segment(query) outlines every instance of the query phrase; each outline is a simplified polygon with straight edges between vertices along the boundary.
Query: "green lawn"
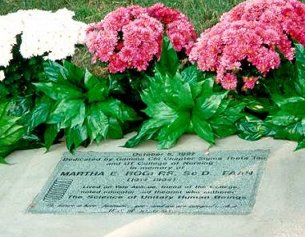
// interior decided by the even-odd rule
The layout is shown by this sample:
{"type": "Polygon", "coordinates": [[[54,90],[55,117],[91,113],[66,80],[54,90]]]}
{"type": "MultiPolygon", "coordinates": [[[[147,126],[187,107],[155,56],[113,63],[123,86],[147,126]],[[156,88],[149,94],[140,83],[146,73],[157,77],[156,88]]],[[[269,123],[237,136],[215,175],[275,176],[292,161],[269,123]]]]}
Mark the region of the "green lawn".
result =
{"type": "Polygon", "coordinates": [[[106,0],[0,0],[1,7],[0,12],[1,15],[21,9],[37,8],[47,10],[53,10],[64,7],[75,11],[77,19],[88,23],[100,20],[109,12],[120,6],[135,4],[147,6],[158,2],[162,2],[169,6],[179,9],[192,19],[198,31],[202,31],[203,29],[207,28],[216,23],[222,13],[228,10],[243,0],[179,0],[181,1],[173,0],[118,0],[114,1],[106,0]]]}

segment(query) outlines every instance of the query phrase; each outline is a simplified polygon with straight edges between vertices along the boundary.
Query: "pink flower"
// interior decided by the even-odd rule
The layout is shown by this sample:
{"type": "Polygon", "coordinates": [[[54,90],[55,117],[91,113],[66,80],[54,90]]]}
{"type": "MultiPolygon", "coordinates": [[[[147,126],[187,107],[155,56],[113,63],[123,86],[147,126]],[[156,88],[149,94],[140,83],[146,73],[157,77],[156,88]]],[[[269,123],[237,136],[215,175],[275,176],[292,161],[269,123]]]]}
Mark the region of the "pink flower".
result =
{"type": "Polygon", "coordinates": [[[213,27],[202,33],[200,37],[191,52],[189,56],[190,61],[196,62],[199,68],[204,71],[215,71],[217,75],[216,81],[222,85],[226,89],[235,88],[233,82],[237,82],[236,76],[233,77],[231,73],[238,75],[243,70],[243,64],[251,64],[264,76],[272,69],[278,68],[280,64],[280,56],[277,49],[289,60],[293,59],[294,50],[291,42],[285,34],[277,28],[269,24],[253,21],[240,20],[231,22],[223,21],[213,27]]]}
{"type": "Polygon", "coordinates": [[[221,21],[225,21],[230,22],[241,20],[250,21],[257,21],[263,24],[267,24],[273,27],[278,28],[278,32],[282,32],[281,34],[285,33],[305,46],[305,5],[299,1],[295,0],[249,0],[239,4],[230,11],[222,16],[221,21]]]}
{"type": "Polygon", "coordinates": [[[244,84],[242,89],[245,91],[250,90],[251,90],[255,87],[256,83],[259,78],[260,77],[243,77],[243,80],[244,84]]]}
{"type": "Polygon", "coordinates": [[[178,11],[174,9],[168,8],[162,4],[158,3],[148,8],[148,14],[153,17],[157,19],[163,23],[165,27],[167,35],[172,43],[175,50],[179,52],[185,50],[186,54],[189,54],[195,42],[197,35],[193,25],[185,15],[178,11]]]}
{"type": "Polygon", "coordinates": [[[223,88],[227,90],[235,90],[237,86],[237,79],[235,75],[228,73],[226,74],[225,74],[222,78],[220,82],[223,88]]]}
{"type": "Polygon", "coordinates": [[[149,8],[145,8],[138,6],[122,7],[108,14],[101,22],[90,25],[87,31],[87,35],[86,44],[90,52],[93,56],[92,62],[99,60],[108,64],[108,68],[111,73],[122,72],[128,69],[135,69],[139,71],[146,70],[152,61],[155,59],[159,60],[161,55],[163,36],[165,30],[174,47],[178,51],[184,50],[188,54],[193,46],[196,38],[196,34],[193,25],[188,21],[187,17],[178,11],[167,7],[161,4],[157,4],[149,8]]]}
{"type": "Polygon", "coordinates": [[[128,69],[135,69],[139,71],[146,70],[152,60],[160,56],[160,47],[161,49],[160,38],[162,41],[163,28],[162,23],[146,14],[146,9],[136,6],[125,8],[120,8],[106,16],[102,22],[90,26],[87,31],[87,38],[86,42],[89,52],[93,54],[93,63],[97,60],[108,63],[108,68],[111,73],[123,72],[128,69]]]}

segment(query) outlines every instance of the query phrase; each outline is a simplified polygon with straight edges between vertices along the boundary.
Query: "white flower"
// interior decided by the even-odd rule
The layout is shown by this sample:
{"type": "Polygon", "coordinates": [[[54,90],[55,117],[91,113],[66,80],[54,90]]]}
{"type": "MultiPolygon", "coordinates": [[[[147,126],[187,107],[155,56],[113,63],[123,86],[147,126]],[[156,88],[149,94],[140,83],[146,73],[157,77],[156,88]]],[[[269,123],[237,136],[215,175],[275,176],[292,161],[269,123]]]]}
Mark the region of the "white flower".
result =
{"type": "Polygon", "coordinates": [[[74,13],[65,9],[61,9],[54,13],[46,12],[43,15],[35,13],[30,17],[26,19],[22,36],[22,42],[20,50],[23,57],[28,58],[35,56],[41,56],[47,53],[46,59],[57,60],[66,58],[73,55],[75,51],[75,45],[83,42],[83,38],[79,38],[85,33],[86,24],[72,20],[74,13]]]}
{"type": "Polygon", "coordinates": [[[4,16],[0,16],[0,66],[8,66],[10,61],[13,57],[12,53],[12,49],[16,42],[16,37],[18,34],[22,34],[22,41],[20,47],[20,53],[25,58],[30,58],[34,56],[45,56],[46,59],[59,60],[73,55],[75,51],[75,45],[84,43],[85,39],[85,34],[86,24],[73,20],[74,12],[68,10],[64,8],[54,13],[35,9],[31,10],[21,10],[4,16]]]}
{"type": "Polygon", "coordinates": [[[20,34],[22,31],[22,18],[17,14],[12,13],[5,16],[1,16],[0,19],[0,56],[1,54],[0,61],[0,66],[8,66],[11,59],[13,58],[12,51],[13,46],[16,44],[16,35],[20,34]]]}
{"type": "Polygon", "coordinates": [[[1,69],[0,72],[0,81],[3,81],[5,79],[5,75],[3,71],[1,69]]]}

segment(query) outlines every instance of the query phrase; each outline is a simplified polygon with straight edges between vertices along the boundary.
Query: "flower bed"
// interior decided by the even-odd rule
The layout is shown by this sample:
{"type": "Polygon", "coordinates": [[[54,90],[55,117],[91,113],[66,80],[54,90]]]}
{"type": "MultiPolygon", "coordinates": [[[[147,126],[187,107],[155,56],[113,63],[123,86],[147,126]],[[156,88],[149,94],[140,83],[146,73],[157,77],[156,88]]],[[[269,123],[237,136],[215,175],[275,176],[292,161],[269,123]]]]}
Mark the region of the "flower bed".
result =
{"type": "Polygon", "coordinates": [[[0,42],[0,162],[5,163],[5,157],[16,149],[25,149],[45,146],[48,150],[52,144],[65,140],[68,149],[72,152],[80,146],[87,146],[94,142],[99,143],[108,138],[116,139],[122,138],[126,132],[137,131],[136,135],[127,142],[125,147],[133,147],[146,140],[157,140],[161,149],[171,148],[185,133],[195,134],[211,144],[215,144],[217,139],[236,134],[247,140],[255,140],[266,136],[298,142],[297,150],[305,147],[305,49],[305,5],[295,0],[247,0],[223,15],[219,23],[203,32],[198,39],[192,23],[183,13],[160,4],[145,8],[138,6],[122,7],[110,13],[99,22],[87,25],[73,20],[73,12],[63,9],[53,13],[39,10],[21,11],[0,17],[1,36],[0,42]],[[86,47],[92,55],[92,63],[108,71],[102,76],[73,64],[71,58],[78,47],[86,47]],[[8,27],[8,22],[13,22],[14,26],[8,27]]]}

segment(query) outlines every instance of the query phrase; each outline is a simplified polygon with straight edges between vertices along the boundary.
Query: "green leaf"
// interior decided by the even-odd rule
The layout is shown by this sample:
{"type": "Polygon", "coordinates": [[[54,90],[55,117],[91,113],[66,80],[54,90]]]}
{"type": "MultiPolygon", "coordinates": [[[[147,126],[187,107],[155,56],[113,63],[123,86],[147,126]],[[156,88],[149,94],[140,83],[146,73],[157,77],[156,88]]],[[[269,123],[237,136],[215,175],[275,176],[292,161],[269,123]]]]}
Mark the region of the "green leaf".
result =
{"type": "Polygon", "coordinates": [[[192,65],[184,69],[181,73],[181,77],[183,81],[183,82],[187,83],[191,84],[189,85],[197,84],[198,80],[198,76],[199,72],[196,66],[192,65]]]}
{"type": "Polygon", "coordinates": [[[149,116],[153,118],[158,120],[164,124],[173,122],[177,117],[177,111],[167,105],[163,102],[157,104],[153,104],[146,109],[145,108],[145,113],[149,116]]]}
{"type": "Polygon", "coordinates": [[[272,115],[271,115],[267,118],[267,122],[271,123],[278,126],[286,126],[290,125],[299,121],[299,118],[283,111],[280,111],[276,113],[272,115]]]}
{"type": "Polygon", "coordinates": [[[131,148],[135,147],[136,146],[142,142],[149,140],[154,138],[160,129],[163,125],[164,124],[160,124],[160,121],[155,119],[150,119],[146,121],[145,121],[137,134],[137,135],[128,140],[124,146],[124,147],[131,148]]]}
{"type": "Polygon", "coordinates": [[[163,43],[162,46],[162,52],[160,61],[158,64],[158,66],[160,70],[162,73],[166,73],[171,76],[174,77],[176,74],[178,70],[179,66],[179,61],[178,56],[169,39],[167,38],[169,37],[164,37],[163,43]]]}
{"type": "Polygon", "coordinates": [[[19,124],[20,118],[18,117],[13,116],[9,115],[9,112],[13,104],[13,102],[4,101],[0,101],[0,163],[4,164],[6,163],[5,158],[8,155],[13,151],[16,150],[15,146],[22,137],[24,136],[25,132],[25,128],[19,124]]]}
{"type": "Polygon", "coordinates": [[[63,63],[63,68],[64,66],[66,73],[67,71],[67,79],[73,84],[75,84],[79,86],[83,85],[85,73],[84,74],[84,70],[83,70],[72,63],[68,62],[70,61],[65,60],[63,63]]]}
{"type": "Polygon", "coordinates": [[[34,108],[30,113],[29,115],[27,127],[29,132],[31,131],[39,125],[46,122],[47,119],[52,106],[52,101],[46,97],[42,97],[42,98],[38,100],[34,108]]]}
{"type": "Polygon", "coordinates": [[[300,150],[305,148],[305,139],[304,139],[300,141],[299,141],[297,146],[295,150],[296,151],[300,150]]]}
{"type": "Polygon", "coordinates": [[[221,116],[219,117],[213,118],[211,121],[211,126],[212,128],[214,133],[219,137],[225,137],[230,136],[236,133],[237,130],[235,124],[230,120],[225,117],[227,116],[221,116]]]}
{"type": "Polygon", "coordinates": [[[61,100],[57,105],[54,111],[51,112],[47,121],[47,124],[60,124],[60,128],[64,128],[73,127],[84,122],[85,118],[85,105],[83,101],[81,100],[61,100]]]}
{"type": "Polygon", "coordinates": [[[58,134],[58,133],[60,130],[59,124],[50,124],[52,125],[47,125],[47,127],[44,133],[44,136],[45,146],[47,149],[48,150],[50,149],[51,145],[53,145],[54,142],[58,134]]]}
{"type": "Polygon", "coordinates": [[[217,111],[222,102],[222,100],[226,97],[228,93],[226,92],[222,93],[220,93],[211,95],[209,98],[201,97],[196,100],[195,108],[194,109],[194,113],[201,118],[205,120],[211,118],[217,111]]]}
{"type": "Polygon", "coordinates": [[[305,50],[303,45],[299,44],[295,44],[296,54],[296,62],[295,62],[297,74],[297,88],[299,92],[300,95],[305,96],[305,50]]]}
{"type": "Polygon", "coordinates": [[[6,164],[7,165],[8,164],[5,159],[5,158],[0,155],[0,164],[6,164]]]}
{"type": "Polygon", "coordinates": [[[157,139],[159,142],[159,148],[162,149],[166,149],[170,148],[174,145],[175,145],[177,141],[185,132],[189,126],[190,120],[190,115],[187,113],[181,113],[172,123],[160,129],[160,131],[157,139]]]}
{"type": "Polygon", "coordinates": [[[299,101],[286,104],[285,104],[280,107],[282,111],[292,115],[294,116],[301,117],[305,117],[305,100],[303,101],[299,101]]]}
{"type": "Polygon", "coordinates": [[[304,128],[301,121],[296,123],[294,123],[285,127],[275,127],[276,134],[273,136],[277,139],[286,139],[295,141],[299,141],[305,134],[304,133],[304,128]]]}
{"type": "Polygon", "coordinates": [[[214,80],[213,78],[209,78],[209,79],[204,80],[202,86],[202,90],[200,96],[200,97],[207,98],[211,96],[212,95],[213,95],[214,80]]]}
{"type": "Polygon", "coordinates": [[[93,75],[87,70],[86,69],[85,78],[85,85],[88,91],[87,94],[87,98],[88,96],[89,103],[94,102],[104,101],[107,97],[109,93],[109,89],[107,83],[108,82],[104,79],[101,79],[93,75]]]}
{"type": "Polygon", "coordinates": [[[123,137],[123,132],[120,122],[116,119],[112,117],[110,117],[109,120],[109,127],[108,131],[107,138],[115,139],[119,139],[123,137]]]}
{"type": "Polygon", "coordinates": [[[237,124],[237,128],[239,132],[239,136],[243,139],[253,141],[257,140],[265,136],[273,135],[273,131],[264,123],[264,121],[257,118],[255,116],[247,115],[244,119],[240,120],[237,124]]]}
{"type": "Polygon", "coordinates": [[[204,120],[200,119],[200,118],[193,114],[192,119],[192,123],[195,133],[204,140],[211,144],[215,144],[215,139],[214,134],[212,128],[210,124],[204,120]]]}
{"type": "Polygon", "coordinates": [[[92,105],[89,109],[86,119],[86,124],[89,138],[93,141],[97,140],[97,142],[100,142],[102,138],[106,138],[108,133],[109,127],[109,123],[108,118],[100,109],[98,105],[92,105]]]}
{"type": "Polygon", "coordinates": [[[68,71],[61,65],[60,64],[50,60],[49,60],[45,62],[44,63],[44,72],[49,81],[55,82],[62,81],[68,80],[67,79],[67,77],[68,71]]]}
{"type": "Polygon", "coordinates": [[[67,148],[72,152],[80,146],[88,137],[86,126],[78,125],[77,126],[70,128],[67,129],[66,134],[66,138],[67,148]]]}
{"type": "Polygon", "coordinates": [[[193,107],[194,103],[190,86],[187,82],[183,84],[180,78],[178,77],[174,77],[176,78],[168,78],[165,82],[164,88],[166,92],[163,99],[166,101],[166,104],[173,108],[174,108],[178,111],[182,111],[186,109],[189,109],[193,107]]]}
{"type": "Polygon", "coordinates": [[[68,85],[50,82],[42,83],[43,82],[39,83],[34,83],[35,87],[36,85],[37,90],[42,92],[49,97],[54,100],[74,99],[78,99],[83,97],[83,92],[72,85],[68,85]]]}
{"type": "Polygon", "coordinates": [[[108,117],[112,117],[118,119],[121,123],[128,121],[134,121],[138,120],[138,117],[135,111],[131,108],[124,104],[120,101],[115,99],[109,99],[105,101],[98,104],[98,108],[108,117]]]}

